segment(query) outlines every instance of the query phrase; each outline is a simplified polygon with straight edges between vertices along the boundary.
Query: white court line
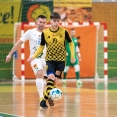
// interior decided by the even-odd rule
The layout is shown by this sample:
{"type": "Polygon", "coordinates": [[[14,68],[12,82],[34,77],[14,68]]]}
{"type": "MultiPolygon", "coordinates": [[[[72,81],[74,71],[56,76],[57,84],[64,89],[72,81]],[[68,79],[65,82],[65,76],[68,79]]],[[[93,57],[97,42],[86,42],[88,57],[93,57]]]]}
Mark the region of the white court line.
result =
{"type": "MultiPolygon", "coordinates": [[[[0,114],[4,114],[13,116],[22,117],[24,116],[20,116],[12,114],[11,114],[0,112],[0,114]]],[[[4,117],[2,116],[0,116],[0,117],[4,117]]]]}
{"type": "MultiPolygon", "coordinates": [[[[87,111],[87,110],[83,112],[85,112],[94,114],[99,115],[104,115],[106,113],[102,112],[98,113],[97,112],[87,111]]],[[[110,114],[107,116],[111,117],[109,116],[113,117],[117,117],[117,116],[113,114],[110,114]]]]}

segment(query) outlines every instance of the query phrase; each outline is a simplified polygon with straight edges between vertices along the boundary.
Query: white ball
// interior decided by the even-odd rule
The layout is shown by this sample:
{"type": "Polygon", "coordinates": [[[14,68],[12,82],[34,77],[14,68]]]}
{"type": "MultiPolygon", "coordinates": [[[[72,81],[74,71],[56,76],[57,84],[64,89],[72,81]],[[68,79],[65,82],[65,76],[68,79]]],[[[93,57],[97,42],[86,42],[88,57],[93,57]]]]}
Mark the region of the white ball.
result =
{"type": "Polygon", "coordinates": [[[54,88],[50,91],[49,96],[52,100],[58,100],[62,98],[62,91],[58,88],[54,88]]]}

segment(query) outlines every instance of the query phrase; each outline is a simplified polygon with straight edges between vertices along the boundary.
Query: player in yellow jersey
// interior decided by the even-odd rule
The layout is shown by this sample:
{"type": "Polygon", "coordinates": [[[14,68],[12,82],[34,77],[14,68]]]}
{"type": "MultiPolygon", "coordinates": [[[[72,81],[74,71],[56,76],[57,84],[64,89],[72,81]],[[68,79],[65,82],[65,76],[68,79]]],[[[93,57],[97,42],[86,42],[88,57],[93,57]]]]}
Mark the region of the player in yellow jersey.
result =
{"type": "MultiPolygon", "coordinates": [[[[66,40],[68,41],[70,45],[71,57],[71,63],[73,63],[75,62],[74,45],[70,36],[67,30],[59,26],[60,16],[57,12],[55,12],[51,14],[50,19],[51,26],[43,31],[41,37],[41,42],[39,47],[35,53],[32,57],[27,60],[30,61],[31,61],[42,53],[43,50],[46,43],[46,57],[47,73],[48,77],[46,89],[46,93],[43,100],[40,102],[40,106],[43,108],[48,108],[47,104],[46,106],[46,102],[49,98],[50,89],[51,91],[54,87],[54,83],[55,85],[59,80],[61,77],[62,71],[64,71],[66,57],[66,53],[65,44],[66,40]]],[[[53,102],[52,103],[53,105],[53,102]]]]}

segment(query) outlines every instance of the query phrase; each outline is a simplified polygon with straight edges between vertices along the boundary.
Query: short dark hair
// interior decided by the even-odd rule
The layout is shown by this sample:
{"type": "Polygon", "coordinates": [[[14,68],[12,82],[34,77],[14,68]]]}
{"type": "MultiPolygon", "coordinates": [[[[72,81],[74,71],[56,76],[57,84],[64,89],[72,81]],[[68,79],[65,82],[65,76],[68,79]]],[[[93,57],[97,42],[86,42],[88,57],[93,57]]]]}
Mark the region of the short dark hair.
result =
{"type": "Polygon", "coordinates": [[[60,15],[56,12],[53,12],[50,17],[50,19],[61,19],[60,15]]]}
{"type": "Polygon", "coordinates": [[[36,18],[39,19],[37,18],[47,19],[46,16],[42,15],[40,15],[36,18]]]}
{"type": "Polygon", "coordinates": [[[76,30],[73,28],[71,28],[71,30],[76,30]]]}

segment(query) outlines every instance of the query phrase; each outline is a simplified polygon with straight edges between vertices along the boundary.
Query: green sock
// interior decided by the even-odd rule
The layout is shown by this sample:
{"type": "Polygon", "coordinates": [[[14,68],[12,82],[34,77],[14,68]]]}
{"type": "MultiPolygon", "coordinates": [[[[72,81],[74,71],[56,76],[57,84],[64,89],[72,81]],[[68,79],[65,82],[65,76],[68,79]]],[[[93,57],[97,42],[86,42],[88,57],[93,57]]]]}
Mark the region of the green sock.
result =
{"type": "Polygon", "coordinates": [[[75,72],[76,76],[77,81],[79,78],[80,80],[79,73],[79,72],[75,72]]]}
{"type": "Polygon", "coordinates": [[[66,77],[67,73],[65,71],[64,73],[64,79],[66,79],[66,77]]]}

